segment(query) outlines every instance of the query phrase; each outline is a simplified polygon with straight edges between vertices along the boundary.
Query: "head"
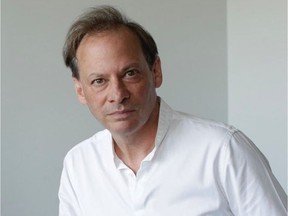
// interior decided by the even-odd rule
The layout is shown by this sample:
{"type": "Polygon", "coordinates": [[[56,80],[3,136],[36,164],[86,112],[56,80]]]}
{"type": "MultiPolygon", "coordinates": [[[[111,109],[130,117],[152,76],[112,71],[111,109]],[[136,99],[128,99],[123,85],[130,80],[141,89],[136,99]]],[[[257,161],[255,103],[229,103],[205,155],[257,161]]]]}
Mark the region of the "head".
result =
{"type": "Polygon", "coordinates": [[[160,87],[162,80],[161,62],[158,56],[156,44],[150,35],[138,24],[128,21],[116,9],[109,7],[100,7],[93,10],[84,15],[73,24],[68,34],[64,49],[65,64],[71,68],[76,92],[81,103],[86,104],[94,116],[113,134],[123,135],[127,136],[145,129],[153,128],[158,121],[158,105],[157,101],[156,88],[160,87]]]}
{"type": "Polygon", "coordinates": [[[79,79],[79,71],[77,63],[76,53],[79,46],[82,40],[86,35],[91,34],[95,34],[113,30],[115,30],[121,27],[125,27],[131,30],[138,38],[141,45],[142,51],[148,64],[151,69],[158,55],[157,45],[151,35],[140,25],[130,20],[113,7],[109,6],[103,6],[91,9],[78,18],[71,27],[68,32],[63,50],[63,55],[66,66],[70,68],[72,72],[72,76],[77,79],[79,79]]]}

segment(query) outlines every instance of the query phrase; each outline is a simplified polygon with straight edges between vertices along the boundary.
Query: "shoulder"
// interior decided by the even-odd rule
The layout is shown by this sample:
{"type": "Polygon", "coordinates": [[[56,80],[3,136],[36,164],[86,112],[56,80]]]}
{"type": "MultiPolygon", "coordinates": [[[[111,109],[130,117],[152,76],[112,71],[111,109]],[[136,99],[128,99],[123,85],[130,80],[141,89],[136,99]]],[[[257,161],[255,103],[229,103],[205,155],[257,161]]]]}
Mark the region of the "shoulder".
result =
{"type": "Polygon", "coordinates": [[[175,111],[174,110],[172,120],[172,124],[171,124],[174,129],[179,129],[184,131],[188,131],[189,133],[202,135],[200,136],[204,137],[206,136],[210,137],[219,136],[224,136],[229,139],[236,133],[240,131],[236,128],[232,126],[222,122],[207,119],[194,116],[186,113],[175,111]]]}
{"type": "Polygon", "coordinates": [[[200,147],[211,146],[216,146],[220,147],[227,143],[234,133],[238,131],[235,127],[221,122],[198,117],[187,113],[176,111],[173,109],[162,100],[161,99],[160,115],[158,129],[160,132],[165,131],[169,132],[166,135],[170,138],[176,139],[181,141],[181,143],[189,143],[200,147]]]}

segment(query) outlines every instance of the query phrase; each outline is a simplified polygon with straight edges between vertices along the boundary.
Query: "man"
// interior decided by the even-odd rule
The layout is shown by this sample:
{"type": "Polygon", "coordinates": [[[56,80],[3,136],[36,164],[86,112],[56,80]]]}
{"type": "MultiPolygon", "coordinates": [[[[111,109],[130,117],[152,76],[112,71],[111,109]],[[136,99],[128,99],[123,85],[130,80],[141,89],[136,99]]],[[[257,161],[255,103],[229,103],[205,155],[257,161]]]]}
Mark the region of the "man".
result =
{"type": "Polygon", "coordinates": [[[139,25],[127,19],[112,7],[106,6],[92,9],[77,20],[69,30],[64,48],[64,57],[66,65],[71,68],[76,92],[81,103],[86,104],[95,118],[103,124],[106,129],[77,145],[68,153],[65,159],[59,192],[60,206],[60,216],[112,216],[119,215],[123,216],[142,215],[148,216],[201,215],[258,215],[281,216],[287,213],[287,196],[273,175],[266,159],[249,139],[238,130],[224,124],[201,119],[174,111],[157,95],[155,89],[161,86],[162,80],[161,64],[156,45],[151,35],[139,25]]]}

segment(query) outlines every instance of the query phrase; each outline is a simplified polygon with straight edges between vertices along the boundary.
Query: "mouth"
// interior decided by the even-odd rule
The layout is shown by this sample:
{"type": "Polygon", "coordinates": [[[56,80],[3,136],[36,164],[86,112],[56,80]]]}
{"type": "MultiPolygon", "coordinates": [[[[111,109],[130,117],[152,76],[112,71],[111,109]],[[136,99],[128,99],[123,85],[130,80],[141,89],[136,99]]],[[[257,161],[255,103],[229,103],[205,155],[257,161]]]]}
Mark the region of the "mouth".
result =
{"type": "Polygon", "coordinates": [[[126,119],[133,114],[136,110],[130,109],[126,109],[128,110],[121,110],[109,113],[108,116],[110,116],[116,119],[117,120],[124,120],[126,119]]]}

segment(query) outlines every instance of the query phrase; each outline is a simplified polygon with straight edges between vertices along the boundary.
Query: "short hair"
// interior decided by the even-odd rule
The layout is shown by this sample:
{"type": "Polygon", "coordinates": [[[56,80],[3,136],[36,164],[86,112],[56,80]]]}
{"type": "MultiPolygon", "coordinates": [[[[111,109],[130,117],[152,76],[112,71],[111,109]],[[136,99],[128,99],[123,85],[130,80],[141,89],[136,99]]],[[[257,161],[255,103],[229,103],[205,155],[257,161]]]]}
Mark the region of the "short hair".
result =
{"type": "Polygon", "coordinates": [[[122,14],[116,9],[110,6],[101,6],[99,7],[91,8],[86,12],[79,17],[72,25],[69,30],[67,35],[63,50],[63,54],[65,65],[71,69],[73,77],[78,79],[80,78],[79,73],[77,62],[76,53],[79,46],[84,36],[90,33],[99,33],[112,30],[116,30],[120,27],[126,27],[136,34],[140,42],[143,54],[151,70],[158,55],[157,45],[151,35],[142,26],[137,23],[132,21],[122,14]]]}

